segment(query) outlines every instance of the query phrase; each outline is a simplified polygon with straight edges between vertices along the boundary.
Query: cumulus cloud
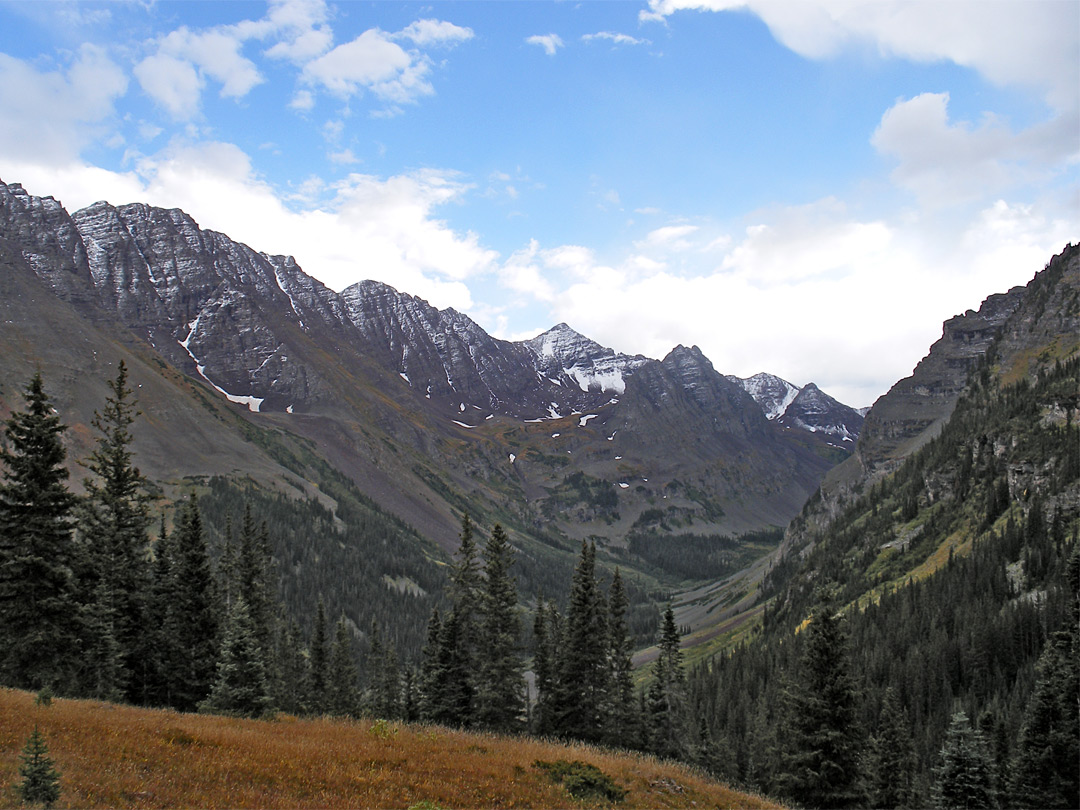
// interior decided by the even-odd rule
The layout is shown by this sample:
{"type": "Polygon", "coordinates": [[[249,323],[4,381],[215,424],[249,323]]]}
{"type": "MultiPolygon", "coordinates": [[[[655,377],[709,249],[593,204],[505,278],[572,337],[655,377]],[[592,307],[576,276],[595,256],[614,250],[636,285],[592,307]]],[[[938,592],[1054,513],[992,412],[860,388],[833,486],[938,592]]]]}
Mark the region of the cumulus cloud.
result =
{"type": "Polygon", "coordinates": [[[0,107],[4,112],[0,117],[0,154],[11,159],[31,159],[63,162],[74,158],[84,146],[102,134],[102,126],[113,116],[115,103],[127,90],[128,82],[122,70],[97,46],[86,44],[80,48],[68,68],[42,71],[28,63],[0,53],[0,107]]]}
{"type": "Polygon", "coordinates": [[[563,41],[559,35],[553,33],[544,35],[533,35],[524,40],[529,44],[536,45],[542,48],[548,56],[554,56],[559,48],[565,47],[563,41]]]}
{"type": "Polygon", "coordinates": [[[854,3],[849,0],[806,0],[796,3],[778,3],[767,0],[649,0],[649,10],[640,13],[643,20],[662,20],[681,10],[717,11],[746,9],[762,18],[779,42],[809,59],[824,59],[855,42],[870,42],[883,54],[921,62],[949,61],[973,69],[998,85],[1023,85],[1040,89],[1051,104],[1060,109],[1075,108],[1080,94],[1080,73],[1075,69],[1080,60],[1080,6],[1067,2],[984,2],[980,0],[916,3],[893,0],[854,3]]]}
{"type": "Polygon", "coordinates": [[[600,40],[610,42],[615,45],[647,45],[652,44],[650,40],[634,37],[626,34],[604,31],[596,33],[583,35],[581,38],[583,42],[590,43],[600,40]]]}
{"type": "Polygon", "coordinates": [[[697,232],[700,226],[684,224],[666,226],[650,231],[643,240],[636,243],[639,248],[652,247],[662,247],[677,250],[685,250],[690,248],[691,244],[684,238],[697,232]]]}
{"type": "Polygon", "coordinates": [[[1061,116],[1018,133],[1013,132],[1005,122],[992,115],[986,115],[977,126],[965,121],[951,122],[948,115],[949,93],[924,93],[912,99],[899,101],[884,114],[871,140],[879,152],[897,158],[898,164],[891,177],[900,185],[916,193],[924,204],[937,205],[997,194],[1013,186],[1046,179],[1078,152],[1076,135],[1080,122],[1075,113],[1061,116]]]}
{"type": "Polygon", "coordinates": [[[469,27],[461,27],[449,22],[432,19],[422,19],[414,22],[398,33],[396,37],[409,39],[419,46],[425,46],[437,44],[454,44],[468,40],[474,36],[474,32],[469,27]]]}

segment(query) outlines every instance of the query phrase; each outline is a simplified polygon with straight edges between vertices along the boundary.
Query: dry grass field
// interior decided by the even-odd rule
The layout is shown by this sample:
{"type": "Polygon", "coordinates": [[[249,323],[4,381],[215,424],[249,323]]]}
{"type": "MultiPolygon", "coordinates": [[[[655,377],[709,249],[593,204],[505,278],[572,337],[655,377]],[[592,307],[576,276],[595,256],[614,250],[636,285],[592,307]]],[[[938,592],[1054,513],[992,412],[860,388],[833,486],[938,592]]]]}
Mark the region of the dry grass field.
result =
{"type": "Polygon", "coordinates": [[[712,782],[684,767],[631,754],[615,753],[582,746],[459,732],[441,728],[368,721],[297,720],[292,718],[258,721],[150,710],[96,702],[53,699],[51,706],[36,706],[33,693],[0,689],[0,807],[17,807],[18,755],[35,725],[42,731],[61,778],[62,792],[58,807],[161,808],[520,808],[604,807],[612,804],[602,799],[575,799],[534,762],[579,761],[596,766],[626,792],[619,808],[769,808],[777,805],[712,782]]]}

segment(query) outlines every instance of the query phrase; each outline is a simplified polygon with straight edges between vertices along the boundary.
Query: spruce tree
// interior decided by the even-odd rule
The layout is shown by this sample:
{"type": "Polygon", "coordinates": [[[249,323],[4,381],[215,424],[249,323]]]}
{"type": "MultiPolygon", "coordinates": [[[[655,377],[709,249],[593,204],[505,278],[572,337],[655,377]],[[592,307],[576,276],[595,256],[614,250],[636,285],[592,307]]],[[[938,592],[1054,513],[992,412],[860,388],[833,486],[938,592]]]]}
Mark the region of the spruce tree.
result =
{"type": "Polygon", "coordinates": [[[314,629],[309,649],[309,678],[306,691],[309,710],[316,715],[325,714],[329,709],[329,644],[324,603],[320,597],[318,604],[314,629]]]}
{"type": "Polygon", "coordinates": [[[438,609],[434,607],[428,626],[428,631],[425,645],[422,651],[421,666],[418,685],[419,699],[418,709],[420,718],[427,721],[433,721],[442,701],[442,686],[446,680],[440,669],[440,638],[442,622],[438,609]]]}
{"type": "Polygon", "coordinates": [[[354,717],[358,714],[357,674],[352,645],[352,638],[343,614],[336,623],[335,636],[330,657],[327,689],[328,693],[327,712],[335,716],[354,717]]]}
{"type": "Polygon", "coordinates": [[[236,593],[247,604],[259,645],[269,666],[270,662],[268,653],[271,648],[273,617],[276,595],[271,579],[272,562],[269,551],[268,531],[265,524],[257,526],[251,511],[250,503],[246,503],[240,533],[235,565],[236,577],[236,593]]]}
{"type": "Polygon", "coordinates": [[[915,758],[910,729],[906,715],[902,710],[892,687],[885,689],[877,732],[870,741],[868,774],[870,805],[876,808],[906,808],[916,806],[913,788],[913,777],[915,758]]]}
{"type": "Polygon", "coordinates": [[[673,610],[669,605],[664,614],[658,657],[654,671],[654,678],[648,692],[648,715],[647,719],[650,750],[660,756],[675,758],[688,756],[688,721],[685,676],[682,668],[681,639],[675,623],[673,610]]]}
{"type": "Polygon", "coordinates": [[[610,678],[607,654],[607,610],[604,598],[595,574],[595,546],[583,542],[581,555],[573,576],[569,603],[562,636],[562,648],[552,710],[555,734],[595,743],[601,740],[606,720],[603,709],[606,704],[610,678]]]}
{"type": "Polygon", "coordinates": [[[111,392],[102,411],[94,413],[92,424],[99,433],[96,446],[85,465],[91,474],[85,481],[86,494],[79,511],[79,537],[85,560],[81,575],[89,614],[84,628],[85,646],[99,648],[111,642],[92,636],[96,632],[109,632],[120,649],[120,685],[124,687],[129,700],[144,701],[149,674],[147,641],[148,607],[151,578],[148,526],[149,522],[146,480],[133,462],[131,426],[138,414],[125,363],[121,359],[116,378],[108,383],[111,392]],[[103,625],[99,618],[102,613],[111,616],[111,624],[103,625]],[[102,598],[109,598],[109,605],[93,604],[102,598]]]}
{"type": "Polygon", "coordinates": [[[533,669],[536,692],[535,705],[532,718],[532,730],[535,735],[544,736],[553,732],[552,708],[558,665],[558,631],[555,627],[554,604],[546,608],[542,594],[539,599],[534,619],[533,634],[533,669]]]}
{"type": "Polygon", "coordinates": [[[217,665],[216,678],[208,698],[200,704],[200,711],[246,717],[261,717],[271,710],[271,701],[262,654],[255,631],[255,627],[243,598],[238,597],[233,603],[228,617],[217,665]]]}
{"type": "Polygon", "coordinates": [[[161,617],[159,645],[168,705],[183,711],[194,711],[208,695],[215,679],[218,644],[218,617],[216,592],[196,496],[192,496],[178,508],[175,530],[161,550],[164,558],[156,565],[156,573],[165,579],[154,584],[155,603],[154,613],[161,617]]]}
{"type": "Polygon", "coordinates": [[[77,615],[72,571],[75,560],[71,514],[76,501],[66,487],[65,451],[60,441],[65,428],[45,393],[39,372],[25,388],[25,411],[13,413],[4,425],[7,444],[0,452],[0,460],[4,468],[0,486],[0,650],[0,681],[10,686],[34,690],[50,684],[61,691],[68,690],[74,676],[77,627],[77,615]]]}
{"type": "Polygon", "coordinates": [[[512,562],[512,549],[501,525],[495,524],[484,550],[484,575],[480,605],[480,647],[483,653],[478,659],[477,688],[477,722],[481,727],[498,732],[512,732],[520,729],[525,708],[523,700],[524,682],[521,662],[517,654],[521,629],[517,606],[517,593],[514,580],[508,572],[512,562]]]}
{"type": "Polygon", "coordinates": [[[941,753],[942,764],[936,771],[937,780],[934,797],[935,807],[950,810],[957,808],[975,810],[994,808],[990,763],[985,741],[980,731],[972,727],[966,713],[960,712],[953,715],[941,753]]]}
{"type": "Polygon", "coordinates": [[[271,693],[274,705],[281,711],[295,715],[300,715],[306,711],[304,695],[305,687],[308,680],[308,663],[304,653],[301,632],[296,621],[287,621],[283,615],[278,617],[275,647],[275,660],[274,675],[271,679],[271,693]]]}
{"type": "Polygon", "coordinates": [[[865,798],[861,786],[862,735],[857,722],[858,692],[851,670],[847,633],[844,619],[837,613],[830,590],[822,590],[804,633],[804,646],[800,669],[801,681],[788,692],[789,705],[786,762],[781,776],[781,786],[787,796],[803,806],[814,808],[839,808],[865,805],[865,798]]]}
{"type": "Polygon", "coordinates": [[[611,686],[608,698],[607,713],[608,720],[605,733],[608,744],[624,747],[634,747],[639,740],[640,733],[637,701],[634,692],[632,665],[633,646],[628,630],[626,616],[629,602],[622,581],[620,570],[616,567],[610,588],[608,602],[609,608],[608,637],[611,686]]]}
{"type": "Polygon", "coordinates": [[[29,804],[41,804],[46,808],[51,808],[60,797],[60,776],[50,756],[43,736],[36,726],[27,741],[20,755],[21,763],[19,767],[19,775],[23,778],[16,790],[22,802],[29,804]]]}

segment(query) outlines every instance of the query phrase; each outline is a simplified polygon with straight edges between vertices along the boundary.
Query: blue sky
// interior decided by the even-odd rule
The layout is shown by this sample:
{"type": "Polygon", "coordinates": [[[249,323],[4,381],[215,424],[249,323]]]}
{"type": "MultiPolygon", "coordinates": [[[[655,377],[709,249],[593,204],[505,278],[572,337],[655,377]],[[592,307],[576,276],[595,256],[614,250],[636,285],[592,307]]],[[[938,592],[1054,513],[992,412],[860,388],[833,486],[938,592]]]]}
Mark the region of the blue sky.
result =
{"type": "Polygon", "coordinates": [[[700,345],[719,371],[746,376],[765,369],[800,385],[812,381],[851,405],[869,404],[919,361],[947,318],[1028,279],[1067,243],[1080,237],[1080,4],[1070,1],[974,2],[646,0],[642,2],[323,2],[77,2],[0,2],[0,178],[58,198],[72,211],[99,199],[183,208],[199,222],[268,253],[292,253],[304,269],[337,290],[368,277],[468,314],[496,336],[520,340],[562,321],[615,350],[661,357],[677,344],[700,345]]]}

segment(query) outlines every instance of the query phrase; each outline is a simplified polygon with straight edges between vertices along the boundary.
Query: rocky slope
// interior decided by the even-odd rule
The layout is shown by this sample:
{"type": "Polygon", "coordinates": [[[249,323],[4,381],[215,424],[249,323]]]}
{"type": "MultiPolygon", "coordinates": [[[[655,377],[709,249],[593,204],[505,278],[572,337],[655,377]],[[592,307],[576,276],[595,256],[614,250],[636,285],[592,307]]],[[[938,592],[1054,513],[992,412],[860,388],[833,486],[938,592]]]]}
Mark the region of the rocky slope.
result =
{"type": "Polygon", "coordinates": [[[748,393],[719,374],[698,349],[677,348],[663,361],[617,354],[561,324],[531,340],[515,344],[493,338],[468,317],[368,280],[337,293],[305,274],[292,257],[267,255],[202,227],[185,211],[99,202],[70,216],[56,199],[34,197],[17,185],[0,183],[0,238],[49,290],[74,308],[71,317],[107,325],[164,370],[175,369],[241,409],[236,415],[311,440],[326,459],[377,500],[443,543],[452,544],[460,511],[496,512],[525,532],[554,529],[573,538],[588,535],[617,539],[656,499],[669,501],[692,530],[729,532],[785,523],[814,489],[835,458],[768,421],[748,393]],[[591,497],[565,483],[578,472],[590,477],[591,497]],[[589,498],[614,505],[597,510],[589,498]]]}
{"type": "Polygon", "coordinates": [[[828,445],[851,452],[862,428],[864,414],[844,404],[824,393],[812,382],[800,388],[777,376],[763,372],[748,378],[740,378],[729,375],[727,379],[741,386],[759,405],[767,418],[788,429],[804,431],[821,439],[828,445]]]}

